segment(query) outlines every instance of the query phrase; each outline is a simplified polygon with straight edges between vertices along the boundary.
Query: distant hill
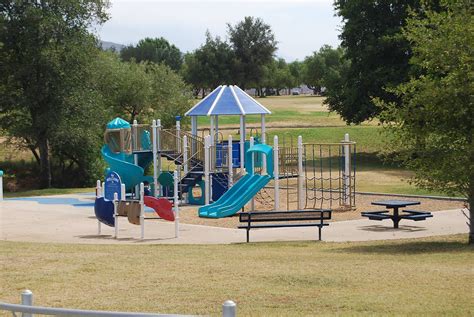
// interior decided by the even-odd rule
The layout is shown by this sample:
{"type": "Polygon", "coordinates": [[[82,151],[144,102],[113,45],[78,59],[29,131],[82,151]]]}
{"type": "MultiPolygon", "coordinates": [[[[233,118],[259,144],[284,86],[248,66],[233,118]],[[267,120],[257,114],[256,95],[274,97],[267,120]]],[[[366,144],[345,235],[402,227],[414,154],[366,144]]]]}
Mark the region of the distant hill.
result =
{"type": "Polygon", "coordinates": [[[105,41],[100,41],[101,46],[103,50],[113,50],[117,52],[120,52],[123,48],[127,47],[125,45],[111,42],[105,41]]]}

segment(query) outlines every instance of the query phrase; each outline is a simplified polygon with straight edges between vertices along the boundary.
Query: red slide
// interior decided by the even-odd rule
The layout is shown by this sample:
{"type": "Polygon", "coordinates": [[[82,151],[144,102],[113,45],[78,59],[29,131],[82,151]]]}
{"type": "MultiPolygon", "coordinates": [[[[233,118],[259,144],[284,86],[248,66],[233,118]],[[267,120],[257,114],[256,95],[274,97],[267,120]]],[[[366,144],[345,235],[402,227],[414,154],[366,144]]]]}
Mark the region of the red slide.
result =
{"type": "Polygon", "coordinates": [[[167,200],[168,199],[162,198],[157,198],[150,196],[145,196],[144,198],[144,202],[146,206],[151,208],[154,209],[158,216],[165,220],[169,221],[173,221],[175,220],[174,213],[172,209],[172,203],[167,200]]]}

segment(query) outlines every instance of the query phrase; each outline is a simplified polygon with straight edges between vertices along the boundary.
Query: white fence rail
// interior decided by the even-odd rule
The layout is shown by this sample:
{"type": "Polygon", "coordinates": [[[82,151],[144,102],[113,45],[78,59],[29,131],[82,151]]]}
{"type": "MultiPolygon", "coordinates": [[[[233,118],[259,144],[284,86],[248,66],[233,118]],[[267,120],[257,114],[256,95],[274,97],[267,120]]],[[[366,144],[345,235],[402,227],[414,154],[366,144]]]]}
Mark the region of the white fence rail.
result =
{"type": "MultiPolygon", "coordinates": [[[[22,292],[21,297],[21,304],[12,304],[0,302],[0,311],[4,311],[11,312],[13,316],[20,316],[15,313],[21,313],[21,317],[33,317],[33,314],[42,315],[56,316],[95,317],[109,317],[113,316],[122,317],[150,317],[185,316],[189,316],[191,315],[171,314],[136,313],[126,312],[98,311],[90,310],[68,309],[33,306],[33,294],[31,291],[27,290],[22,292]]],[[[236,317],[236,305],[233,301],[227,300],[222,307],[222,317],[236,317]]]]}

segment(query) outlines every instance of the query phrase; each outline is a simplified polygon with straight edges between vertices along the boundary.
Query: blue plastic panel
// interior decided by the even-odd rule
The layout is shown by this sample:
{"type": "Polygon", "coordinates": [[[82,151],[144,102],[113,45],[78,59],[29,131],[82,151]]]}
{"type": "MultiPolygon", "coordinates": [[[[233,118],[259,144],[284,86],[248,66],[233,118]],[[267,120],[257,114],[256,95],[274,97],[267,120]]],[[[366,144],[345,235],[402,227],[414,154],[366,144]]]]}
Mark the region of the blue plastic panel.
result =
{"type": "Polygon", "coordinates": [[[211,115],[243,115],[243,114],[229,86],[224,86],[224,90],[219,99],[216,105],[212,111],[211,115]]]}
{"type": "Polygon", "coordinates": [[[251,114],[270,114],[270,112],[260,105],[252,98],[250,97],[242,91],[239,87],[235,86],[234,85],[234,90],[241,103],[243,108],[246,115],[251,114]]]}
{"type": "Polygon", "coordinates": [[[214,101],[217,97],[221,89],[217,89],[214,91],[204,99],[199,102],[190,112],[185,115],[189,116],[206,116],[214,101]]]}

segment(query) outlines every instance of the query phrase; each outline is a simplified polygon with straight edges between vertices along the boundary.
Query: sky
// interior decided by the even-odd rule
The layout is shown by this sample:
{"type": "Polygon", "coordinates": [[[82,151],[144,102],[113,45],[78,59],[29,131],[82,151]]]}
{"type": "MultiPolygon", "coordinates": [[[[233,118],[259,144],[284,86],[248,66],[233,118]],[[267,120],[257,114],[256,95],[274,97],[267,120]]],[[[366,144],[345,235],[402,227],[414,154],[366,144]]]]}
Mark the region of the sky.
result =
{"type": "Polygon", "coordinates": [[[278,42],[277,57],[284,57],[287,61],[302,60],[325,44],[333,46],[338,46],[340,42],[338,38],[341,22],[340,18],[334,16],[334,11],[332,6],[333,0],[222,0],[207,1],[177,0],[173,1],[151,0],[142,1],[122,0],[112,0],[112,4],[109,10],[111,17],[105,24],[97,28],[96,32],[101,40],[113,42],[126,45],[133,44],[146,37],[163,37],[175,45],[183,52],[190,52],[197,48],[204,43],[206,30],[210,31],[213,36],[219,36],[223,39],[227,39],[227,23],[234,25],[247,16],[261,17],[271,27],[278,42]]]}

